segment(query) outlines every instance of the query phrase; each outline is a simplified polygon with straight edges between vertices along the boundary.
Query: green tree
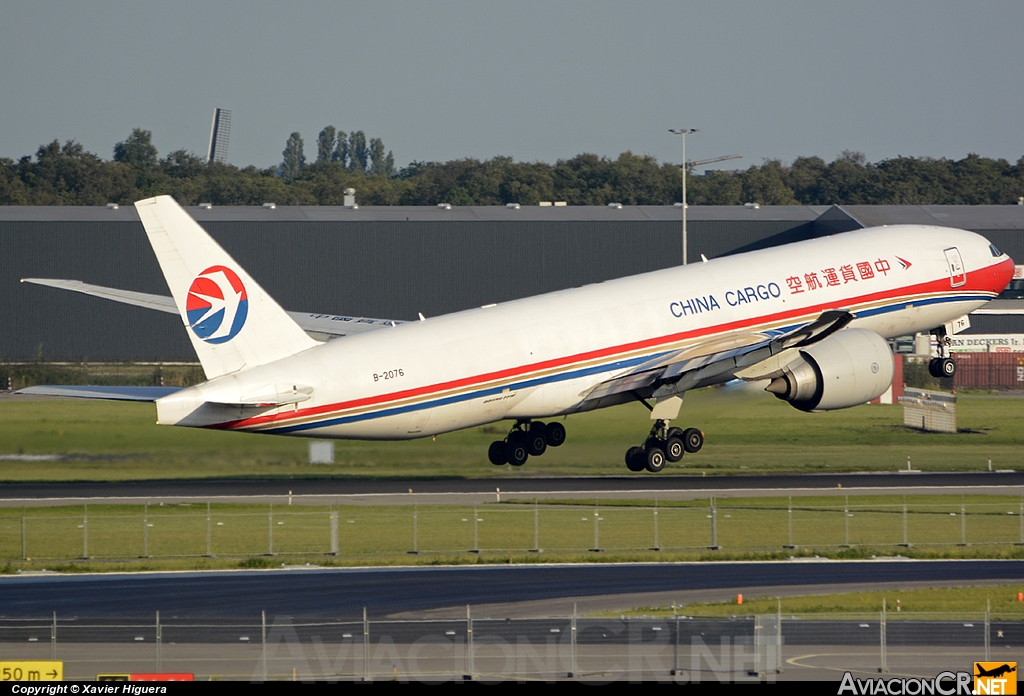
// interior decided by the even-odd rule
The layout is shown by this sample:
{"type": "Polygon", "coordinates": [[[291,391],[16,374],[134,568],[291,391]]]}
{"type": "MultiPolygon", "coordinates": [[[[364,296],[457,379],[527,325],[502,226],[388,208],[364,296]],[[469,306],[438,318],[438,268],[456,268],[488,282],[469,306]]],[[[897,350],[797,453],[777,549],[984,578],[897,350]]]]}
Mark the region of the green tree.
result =
{"type": "Polygon", "coordinates": [[[386,174],[385,167],[385,150],[383,142],[380,138],[372,138],[369,144],[369,165],[368,172],[372,175],[382,175],[386,174]]]}
{"type": "Polygon", "coordinates": [[[337,134],[334,126],[328,125],[319,133],[317,144],[318,146],[317,163],[321,164],[333,161],[333,157],[337,142],[337,134]]]}
{"type": "Polygon", "coordinates": [[[300,176],[305,166],[305,156],[303,150],[303,141],[299,132],[293,132],[287,140],[286,147],[283,153],[283,160],[280,166],[280,172],[281,176],[286,182],[291,183],[300,176]]]}
{"type": "Polygon", "coordinates": [[[760,167],[752,165],[742,176],[742,196],[746,202],[760,203],[767,205],[793,205],[797,203],[792,191],[786,183],[785,173],[779,160],[766,160],[760,167]]]}
{"type": "Polygon", "coordinates": [[[29,195],[23,181],[19,178],[16,164],[9,158],[0,158],[0,205],[29,205],[29,195]]]}
{"type": "Polygon", "coordinates": [[[115,144],[113,154],[114,161],[130,165],[139,170],[153,168],[157,165],[158,151],[152,143],[152,131],[135,128],[126,140],[115,144]]]}
{"type": "Polygon", "coordinates": [[[348,146],[349,168],[361,172],[366,172],[368,167],[369,157],[369,153],[365,133],[361,130],[352,132],[348,139],[348,146]]]}
{"type": "Polygon", "coordinates": [[[200,177],[204,172],[204,163],[203,159],[190,152],[183,149],[179,149],[170,153],[159,162],[160,169],[167,175],[177,178],[193,178],[200,177]]]}
{"type": "Polygon", "coordinates": [[[349,145],[347,135],[344,131],[337,131],[336,147],[332,155],[332,161],[343,167],[348,167],[350,159],[349,145]]]}

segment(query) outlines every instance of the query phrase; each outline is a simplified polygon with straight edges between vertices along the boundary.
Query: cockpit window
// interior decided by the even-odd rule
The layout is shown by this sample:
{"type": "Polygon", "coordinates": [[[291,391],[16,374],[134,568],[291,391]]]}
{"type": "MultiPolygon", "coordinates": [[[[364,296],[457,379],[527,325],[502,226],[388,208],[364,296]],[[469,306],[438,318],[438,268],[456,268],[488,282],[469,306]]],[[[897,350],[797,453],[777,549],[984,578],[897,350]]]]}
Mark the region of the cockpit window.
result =
{"type": "Polygon", "coordinates": [[[989,248],[991,253],[993,257],[999,257],[1003,255],[1001,251],[993,244],[990,244],[989,248]]]}

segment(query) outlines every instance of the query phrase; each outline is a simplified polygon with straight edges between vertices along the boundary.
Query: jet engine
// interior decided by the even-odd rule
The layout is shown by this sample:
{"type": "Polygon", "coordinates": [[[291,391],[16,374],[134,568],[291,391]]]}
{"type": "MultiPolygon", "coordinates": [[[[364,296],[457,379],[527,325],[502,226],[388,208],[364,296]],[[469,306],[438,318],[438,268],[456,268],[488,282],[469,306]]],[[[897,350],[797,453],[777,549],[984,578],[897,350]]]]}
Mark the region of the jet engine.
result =
{"type": "Polygon", "coordinates": [[[825,411],[850,407],[864,403],[880,396],[891,386],[894,372],[892,352],[884,339],[875,332],[864,329],[844,329],[825,339],[800,350],[798,357],[787,364],[765,389],[790,402],[795,408],[805,411],[825,411]]]}

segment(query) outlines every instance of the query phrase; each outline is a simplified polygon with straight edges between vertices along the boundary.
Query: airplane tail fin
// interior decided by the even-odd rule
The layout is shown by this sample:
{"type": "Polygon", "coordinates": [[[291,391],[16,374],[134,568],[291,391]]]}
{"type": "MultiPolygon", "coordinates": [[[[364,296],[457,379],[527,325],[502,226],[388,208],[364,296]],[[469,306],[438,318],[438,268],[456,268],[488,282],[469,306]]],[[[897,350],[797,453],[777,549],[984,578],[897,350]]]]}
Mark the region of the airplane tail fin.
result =
{"type": "Polygon", "coordinates": [[[134,203],[193,345],[208,379],[275,361],[317,345],[273,299],[169,196],[159,196],[134,203]]]}

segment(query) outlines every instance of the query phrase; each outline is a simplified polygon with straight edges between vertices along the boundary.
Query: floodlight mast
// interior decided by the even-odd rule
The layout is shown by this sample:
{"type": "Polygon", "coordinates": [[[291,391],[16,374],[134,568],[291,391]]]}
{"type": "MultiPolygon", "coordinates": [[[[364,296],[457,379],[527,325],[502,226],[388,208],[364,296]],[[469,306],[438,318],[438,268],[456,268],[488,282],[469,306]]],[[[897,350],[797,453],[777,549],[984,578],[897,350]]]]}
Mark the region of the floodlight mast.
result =
{"type": "Polygon", "coordinates": [[[682,207],[682,261],[683,265],[687,265],[688,260],[687,253],[687,217],[686,184],[687,172],[685,151],[686,135],[690,134],[697,133],[698,129],[669,129],[669,132],[677,135],[681,135],[682,145],[682,207]]]}

